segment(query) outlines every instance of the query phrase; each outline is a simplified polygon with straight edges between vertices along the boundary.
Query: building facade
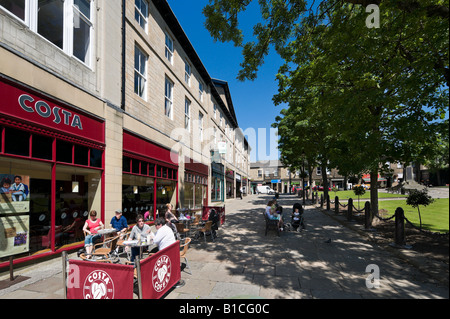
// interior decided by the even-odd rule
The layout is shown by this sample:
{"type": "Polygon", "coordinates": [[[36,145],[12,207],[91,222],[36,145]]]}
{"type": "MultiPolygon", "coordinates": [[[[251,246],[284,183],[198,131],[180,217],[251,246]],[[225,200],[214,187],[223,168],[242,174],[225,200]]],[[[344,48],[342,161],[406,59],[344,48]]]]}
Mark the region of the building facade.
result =
{"type": "Polygon", "coordinates": [[[137,214],[149,212],[150,221],[162,212],[165,204],[170,203],[182,209],[199,210],[204,205],[222,205],[226,199],[226,170],[232,170],[234,174],[230,185],[234,196],[248,175],[249,146],[239,130],[227,83],[210,77],[168,4],[165,0],[116,1],[94,0],[39,1],[35,0],[0,1],[0,90],[2,98],[0,104],[0,176],[2,183],[0,206],[0,267],[4,267],[10,255],[21,262],[84,246],[82,229],[90,211],[94,210],[107,226],[116,210],[121,208],[130,225],[134,223],[137,214]],[[224,140],[227,144],[226,151],[218,150],[224,140]]]}

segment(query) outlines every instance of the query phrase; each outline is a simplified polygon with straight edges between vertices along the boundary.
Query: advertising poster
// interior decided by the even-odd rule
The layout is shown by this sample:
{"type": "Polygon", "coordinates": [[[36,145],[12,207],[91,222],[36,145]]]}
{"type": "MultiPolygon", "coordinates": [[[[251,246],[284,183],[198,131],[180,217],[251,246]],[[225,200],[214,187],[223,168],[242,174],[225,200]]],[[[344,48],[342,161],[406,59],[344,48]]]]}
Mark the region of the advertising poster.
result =
{"type": "Polygon", "coordinates": [[[28,213],[30,205],[30,192],[29,185],[30,177],[28,176],[12,174],[0,174],[0,214],[5,214],[28,213]]]}
{"type": "Polygon", "coordinates": [[[0,258],[3,257],[19,254],[29,251],[29,216],[24,216],[12,216],[0,217],[0,258]]]}

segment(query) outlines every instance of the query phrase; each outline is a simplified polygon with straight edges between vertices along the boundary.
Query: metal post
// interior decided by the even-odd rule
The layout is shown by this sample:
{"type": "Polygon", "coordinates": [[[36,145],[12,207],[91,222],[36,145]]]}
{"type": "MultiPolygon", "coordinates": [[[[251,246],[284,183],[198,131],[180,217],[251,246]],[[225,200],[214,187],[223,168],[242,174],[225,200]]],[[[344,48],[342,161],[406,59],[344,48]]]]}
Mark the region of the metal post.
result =
{"type": "Polygon", "coordinates": [[[327,200],[326,206],[326,210],[329,211],[330,211],[330,197],[328,193],[327,196],[326,200],[327,200]]]}
{"type": "Polygon", "coordinates": [[[365,228],[366,230],[371,228],[372,226],[372,220],[371,209],[370,202],[368,201],[366,201],[365,206],[365,228]]]}
{"type": "Polygon", "coordinates": [[[405,246],[406,242],[405,241],[405,231],[404,214],[404,210],[400,207],[398,207],[395,212],[395,244],[399,246],[405,246]]]}
{"type": "Polygon", "coordinates": [[[338,214],[339,212],[339,197],[337,196],[335,196],[335,214],[338,214]]]}
{"type": "Polygon", "coordinates": [[[347,212],[347,220],[350,221],[351,221],[352,217],[353,205],[353,199],[351,198],[350,197],[348,201],[347,212]]]}
{"type": "Polygon", "coordinates": [[[62,254],[62,269],[63,285],[64,289],[63,291],[64,295],[64,299],[67,299],[67,251],[63,251],[62,254]]]}
{"type": "Polygon", "coordinates": [[[13,256],[11,256],[9,257],[9,261],[10,277],[10,281],[14,281],[14,277],[13,264],[13,256]]]}
{"type": "Polygon", "coordinates": [[[138,298],[141,299],[142,299],[142,288],[141,275],[140,260],[139,256],[136,256],[135,261],[136,270],[137,274],[138,291],[139,295],[138,298]]]}

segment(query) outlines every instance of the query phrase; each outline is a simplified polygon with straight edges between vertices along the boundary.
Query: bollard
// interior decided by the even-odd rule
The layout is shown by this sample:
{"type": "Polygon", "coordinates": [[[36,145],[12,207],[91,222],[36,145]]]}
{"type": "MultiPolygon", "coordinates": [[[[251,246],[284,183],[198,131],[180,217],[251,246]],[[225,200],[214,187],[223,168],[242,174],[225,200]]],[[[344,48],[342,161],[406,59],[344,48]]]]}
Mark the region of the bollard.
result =
{"type": "Polygon", "coordinates": [[[372,226],[372,218],[371,211],[370,202],[366,201],[365,206],[365,228],[366,230],[371,228],[372,226]]]}
{"type": "Polygon", "coordinates": [[[323,194],[321,194],[320,199],[320,208],[323,208],[324,198],[323,199],[323,194]]]}
{"type": "Polygon", "coordinates": [[[351,198],[350,197],[348,201],[347,212],[347,216],[346,216],[348,221],[351,221],[352,217],[353,203],[353,199],[351,198]]]}
{"type": "Polygon", "coordinates": [[[136,256],[135,259],[135,264],[137,276],[138,292],[139,296],[137,297],[140,299],[142,299],[142,290],[141,273],[140,260],[139,256],[136,256]]]}
{"type": "Polygon", "coordinates": [[[14,277],[13,262],[13,256],[10,256],[9,259],[9,263],[10,277],[10,281],[14,281],[14,277]]]}
{"type": "Polygon", "coordinates": [[[63,293],[64,299],[67,299],[67,251],[63,251],[62,254],[62,269],[63,285],[64,289],[63,293]]]}
{"type": "Polygon", "coordinates": [[[404,210],[400,207],[398,207],[395,212],[395,244],[398,246],[405,246],[406,243],[405,238],[405,227],[404,214],[404,210]]]}
{"type": "Polygon", "coordinates": [[[327,200],[326,207],[327,211],[330,211],[330,206],[331,202],[330,201],[330,197],[328,193],[327,195],[327,200]]]}
{"type": "Polygon", "coordinates": [[[337,196],[335,196],[335,214],[338,214],[339,212],[339,197],[337,196]]]}

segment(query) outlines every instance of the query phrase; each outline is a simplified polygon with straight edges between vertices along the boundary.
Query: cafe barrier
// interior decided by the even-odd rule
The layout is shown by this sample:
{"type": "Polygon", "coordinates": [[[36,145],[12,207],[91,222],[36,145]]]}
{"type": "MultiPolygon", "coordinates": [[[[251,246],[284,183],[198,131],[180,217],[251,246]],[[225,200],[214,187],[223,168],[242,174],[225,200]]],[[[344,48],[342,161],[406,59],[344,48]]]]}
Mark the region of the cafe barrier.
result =
{"type": "Polygon", "coordinates": [[[141,261],[140,266],[140,274],[142,290],[142,299],[159,299],[170,289],[179,282],[181,278],[180,257],[180,251],[179,240],[177,242],[147,258],[141,261]]]}
{"type": "MultiPolygon", "coordinates": [[[[133,289],[135,268],[131,265],[126,265],[74,260],[69,260],[69,265],[66,283],[66,293],[67,299],[133,299],[133,289]]],[[[138,268],[136,266],[136,273],[138,280],[139,291],[142,299],[159,299],[181,280],[180,247],[178,241],[173,244],[141,261],[138,268]]]]}
{"type": "Polygon", "coordinates": [[[210,212],[212,209],[216,210],[217,213],[219,213],[220,219],[220,225],[224,225],[223,224],[225,221],[225,206],[222,207],[218,206],[203,206],[202,213],[202,220],[208,220],[210,212]]]}
{"type": "Polygon", "coordinates": [[[111,264],[98,262],[94,262],[73,260],[69,260],[69,267],[67,279],[67,299],[133,299],[133,291],[134,267],[129,265],[111,264]]]}

